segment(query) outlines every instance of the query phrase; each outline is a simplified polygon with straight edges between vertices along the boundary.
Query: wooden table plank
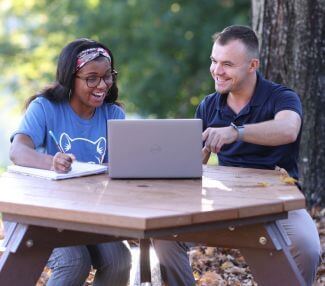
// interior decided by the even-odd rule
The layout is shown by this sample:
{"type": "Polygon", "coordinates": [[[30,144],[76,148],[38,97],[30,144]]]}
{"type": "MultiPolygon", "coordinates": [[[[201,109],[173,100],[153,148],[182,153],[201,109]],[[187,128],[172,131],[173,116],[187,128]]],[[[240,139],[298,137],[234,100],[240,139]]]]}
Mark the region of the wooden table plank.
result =
{"type": "Polygon", "coordinates": [[[95,223],[100,225],[126,227],[137,229],[145,229],[193,224],[205,222],[248,217],[276,213],[304,207],[304,199],[295,186],[284,184],[278,171],[212,166],[205,166],[202,180],[110,180],[106,174],[59,181],[52,181],[9,173],[5,173],[0,180],[1,190],[7,191],[0,191],[0,208],[3,212],[42,217],[81,223],[95,223]]]}

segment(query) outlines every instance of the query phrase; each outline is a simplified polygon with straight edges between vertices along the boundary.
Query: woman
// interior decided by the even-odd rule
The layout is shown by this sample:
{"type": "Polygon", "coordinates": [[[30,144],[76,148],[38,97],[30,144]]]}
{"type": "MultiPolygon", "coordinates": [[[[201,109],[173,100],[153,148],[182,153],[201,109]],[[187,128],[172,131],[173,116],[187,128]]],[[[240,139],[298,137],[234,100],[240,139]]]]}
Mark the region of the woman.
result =
{"type": "MultiPolygon", "coordinates": [[[[27,109],[18,131],[14,133],[11,139],[10,159],[18,165],[53,170],[57,172],[68,172],[74,159],[86,162],[105,163],[109,160],[106,148],[107,120],[114,119],[125,119],[125,114],[117,102],[118,92],[113,56],[109,49],[102,44],[88,39],[77,39],[66,46],[62,51],[59,57],[55,83],[45,89],[42,93],[32,96],[27,102],[27,109]],[[63,152],[58,152],[58,147],[49,132],[50,131],[54,134],[63,152]]],[[[128,281],[131,262],[130,253],[122,242],[116,242],[85,246],[79,246],[59,248],[54,249],[47,265],[53,270],[47,285],[70,285],[83,285],[89,273],[92,264],[97,270],[93,285],[127,285],[128,281]]]]}

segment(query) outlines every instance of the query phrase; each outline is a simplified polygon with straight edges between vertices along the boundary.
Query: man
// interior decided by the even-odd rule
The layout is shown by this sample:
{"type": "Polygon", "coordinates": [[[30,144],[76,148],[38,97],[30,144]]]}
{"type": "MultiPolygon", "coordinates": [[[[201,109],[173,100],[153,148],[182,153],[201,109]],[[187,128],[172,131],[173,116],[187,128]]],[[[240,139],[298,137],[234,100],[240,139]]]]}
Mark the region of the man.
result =
{"type": "MultiPolygon", "coordinates": [[[[203,163],[207,162],[211,153],[217,153],[220,165],[268,169],[279,167],[284,169],[293,177],[298,179],[298,168],[297,164],[302,122],[302,109],[300,99],[295,92],[285,87],[266,80],[257,71],[259,64],[258,40],[255,33],[249,27],[239,26],[231,26],[226,28],[220,33],[213,35],[214,42],[212,50],[210,71],[215,83],[216,92],[206,97],[197,108],[196,117],[203,119],[203,163]]],[[[316,227],[306,210],[303,209],[289,212],[288,219],[278,221],[284,228],[292,242],[290,250],[307,285],[312,285],[320,258],[320,243],[316,227]]],[[[154,245],[161,264],[162,277],[169,286],[195,285],[186,252],[188,244],[167,241],[155,240],[154,245]]]]}

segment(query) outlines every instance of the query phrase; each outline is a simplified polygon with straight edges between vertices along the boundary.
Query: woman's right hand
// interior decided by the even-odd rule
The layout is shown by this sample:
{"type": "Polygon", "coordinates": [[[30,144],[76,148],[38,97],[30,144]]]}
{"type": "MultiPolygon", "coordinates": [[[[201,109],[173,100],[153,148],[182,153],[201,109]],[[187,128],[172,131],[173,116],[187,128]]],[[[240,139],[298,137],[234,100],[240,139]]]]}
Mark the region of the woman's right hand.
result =
{"type": "Polygon", "coordinates": [[[58,173],[66,173],[70,171],[73,160],[75,160],[75,156],[72,154],[67,154],[59,152],[57,152],[54,156],[53,158],[51,170],[52,170],[58,173]]]}

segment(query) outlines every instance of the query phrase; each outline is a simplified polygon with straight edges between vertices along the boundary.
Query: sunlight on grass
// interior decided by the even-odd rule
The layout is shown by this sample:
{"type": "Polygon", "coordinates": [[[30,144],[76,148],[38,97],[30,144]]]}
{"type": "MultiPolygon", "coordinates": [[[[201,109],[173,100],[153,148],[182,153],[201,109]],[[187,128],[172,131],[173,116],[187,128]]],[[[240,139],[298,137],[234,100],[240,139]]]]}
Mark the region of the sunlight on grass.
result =
{"type": "Polygon", "coordinates": [[[216,154],[212,153],[210,156],[210,157],[207,164],[210,165],[218,165],[218,158],[216,154]]]}

